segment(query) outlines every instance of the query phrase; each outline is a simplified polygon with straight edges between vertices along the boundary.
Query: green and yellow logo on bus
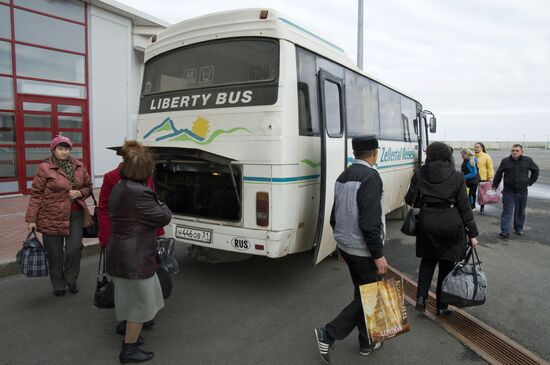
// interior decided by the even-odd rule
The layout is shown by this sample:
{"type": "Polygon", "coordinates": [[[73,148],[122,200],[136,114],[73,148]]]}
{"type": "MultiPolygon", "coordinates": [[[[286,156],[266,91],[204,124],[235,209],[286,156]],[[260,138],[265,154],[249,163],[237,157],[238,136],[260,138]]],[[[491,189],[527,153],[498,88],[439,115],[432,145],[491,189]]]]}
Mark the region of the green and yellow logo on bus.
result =
{"type": "Polygon", "coordinates": [[[170,117],[165,118],[161,123],[151,129],[144,136],[144,140],[153,135],[154,135],[155,141],[191,141],[203,145],[209,144],[221,134],[230,134],[239,131],[244,131],[251,133],[248,129],[240,127],[233,128],[228,130],[219,129],[215,130],[209,135],[210,125],[208,119],[202,116],[198,116],[193,123],[191,129],[186,128],[182,129],[176,128],[173,121],[170,117]]]}

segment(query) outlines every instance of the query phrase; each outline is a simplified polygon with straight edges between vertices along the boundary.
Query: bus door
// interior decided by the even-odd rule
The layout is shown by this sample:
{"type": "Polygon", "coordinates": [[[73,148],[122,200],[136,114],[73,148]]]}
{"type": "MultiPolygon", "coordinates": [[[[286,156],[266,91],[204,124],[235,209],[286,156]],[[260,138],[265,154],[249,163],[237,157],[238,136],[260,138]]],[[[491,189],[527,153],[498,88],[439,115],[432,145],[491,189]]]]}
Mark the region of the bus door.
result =
{"type": "Polygon", "coordinates": [[[319,94],[321,113],[320,133],[321,139],[321,164],[320,197],[318,218],[314,243],[315,247],[314,264],[317,264],[334,251],[336,246],[330,222],[330,217],[334,199],[334,185],[337,178],[346,166],[346,137],[344,125],[345,115],[345,108],[343,80],[332,75],[322,69],[318,73],[319,94]]]}

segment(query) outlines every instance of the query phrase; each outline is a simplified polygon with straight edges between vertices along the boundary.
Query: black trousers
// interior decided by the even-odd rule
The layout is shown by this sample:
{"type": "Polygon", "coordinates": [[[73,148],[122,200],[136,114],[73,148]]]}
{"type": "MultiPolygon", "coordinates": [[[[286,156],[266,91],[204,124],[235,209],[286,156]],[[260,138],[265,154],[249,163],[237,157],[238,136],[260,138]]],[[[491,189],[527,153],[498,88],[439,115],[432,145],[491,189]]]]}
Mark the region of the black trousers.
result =
{"type": "Polygon", "coordinates": [[[366,284],[378,281],[380,277],[377,273],[376,266],[372,257],[367,257],[351,255],[341,250],[339,250],[348,266],[354,287],[354,298],[352,302],[342,310],[336,318],[325,326],[326,329],[331,337],[337,340],[340,340],[348,336],[355,327],[359,330],[359,342],[361,347],[371,345],[367,333],[360,295],[359,288],[360,285],[366,284]]]}
{"type": "Polygon", "coordinates": [[[427,298],[436,265],[439,263],[439,270],[436,291],[436,296],[437,308],[442,309],[448,307],[440,302],[441,288],[442,290],[442,283],[447,274],[451,272],[454,267],[454,262],[445,260],[432,259],[422,258],[420,265],[419,272],[418,282],[417,297],[422,296],[427,298]]]}
{"type": "Polygon", "coordinates": [[[478,184],[468,184],[467,182],[466,186],[468,187],[469,191],[469,201],[470,205],[472,208],[473,210],[476,206],[476,201],[478,184]]]}

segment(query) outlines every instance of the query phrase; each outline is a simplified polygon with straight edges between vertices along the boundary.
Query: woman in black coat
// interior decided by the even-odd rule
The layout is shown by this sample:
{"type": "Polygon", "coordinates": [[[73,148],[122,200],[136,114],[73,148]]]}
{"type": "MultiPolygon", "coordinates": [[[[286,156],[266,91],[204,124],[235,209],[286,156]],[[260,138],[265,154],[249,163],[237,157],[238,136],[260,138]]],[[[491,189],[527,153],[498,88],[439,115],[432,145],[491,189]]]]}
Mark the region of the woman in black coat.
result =
{"type": "Polygon", "coordinates": [[[421,311],[425,311],[427,297],[435,267],[439,262],[439,270],[436,293],[437,303],[437,314],[451,314],[446,305],[440,302],[442,282],[446,275],[453,269],[455,262],[462,260],[466,252],[468,240],[473,247],[477,246],[478,231],[476,226],[466,190],[464,175],[455,169],[451,148],[444,143],[434,142],[427,147],[427,163],[420,168],[420,184],[418,180],[418,173],[414,174],[408,191],[404,199],[408,204],[420,209],[417,229],[416,248],[416,256],[421,258],[419,272],[416,308],[421,311]],[[417,187],[419,192],[414,202],[417,187]]]}

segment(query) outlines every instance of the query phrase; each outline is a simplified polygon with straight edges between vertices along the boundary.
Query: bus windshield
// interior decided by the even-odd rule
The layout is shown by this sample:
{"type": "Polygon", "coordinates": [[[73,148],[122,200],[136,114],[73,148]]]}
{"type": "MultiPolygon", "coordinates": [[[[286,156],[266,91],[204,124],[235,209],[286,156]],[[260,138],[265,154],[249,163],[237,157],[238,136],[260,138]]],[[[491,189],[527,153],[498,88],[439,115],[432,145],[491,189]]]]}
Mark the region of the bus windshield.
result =
{"type": "Polygon", "coordinates": [[[277,80],[278,74],[278,41],[271,39],[242,38],[208,42],[182,47],[153,58],[145,64],[142,92],[143,96],[174,91],[230,85],[235,84],[263,83],[277,80]]]}

